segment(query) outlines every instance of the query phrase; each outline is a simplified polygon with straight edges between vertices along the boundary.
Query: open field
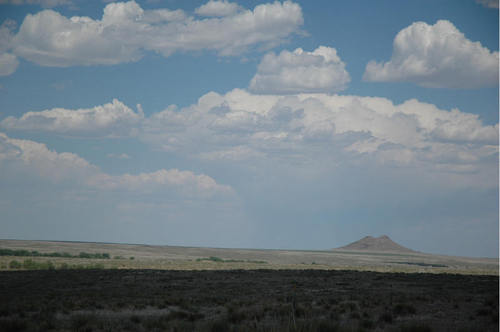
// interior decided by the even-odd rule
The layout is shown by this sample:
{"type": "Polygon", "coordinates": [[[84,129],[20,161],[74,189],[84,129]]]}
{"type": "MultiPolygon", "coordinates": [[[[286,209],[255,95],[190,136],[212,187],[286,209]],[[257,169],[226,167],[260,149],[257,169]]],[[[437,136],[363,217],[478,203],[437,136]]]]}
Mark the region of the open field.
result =
{"type": "Polygon", "coordinates": [[[309,251],[201,248],[93,243],[0,240],[0,254],[8,256],[0,256],[0,280],[0,331],[301,331],[498,331],[498,305],[499,297],[498,260],[431,255],[413,252],[309,251]]]}
{"type": "Polygon", "coordinates": [[[213,271],[121,270],[46,270],[42,271],[0,271],[0,331],[47,331],[51,330],[64,331],[498,331],[498,277],[442,274],[414,274],[312,270],[247,270],[213,271]]]}
{"type": "Polygon", "coordinates": [[[51,262],[57,267],[63,264],[74,265],[84,265],[99,264],[106,268],[139,269],[197,270],[238,269],[322,269],[372,271],[385,272],[411,272],[498,275],[499,264],[498,259],[486,258],[474,258],[434,255],[419,253],[383,252],[361,252],[340,250],[318,251],[238,249],[208,248],[119,244],[75,242],[28,241],[10,240],[0,240],[0,249],[22,249],[30,251],[36,250],[41,253],[66,253],[76,256],[82,252],[89,253],[107,253],[112,259],[98,259],[51,257],[22,257],[0,256],[0,269],[9,269],[9,264],[13,259],[20,262],[28,258],[38,262],[51,262]],[[218,258],[213,260],[207,259],[211,257],[218,258]]]}

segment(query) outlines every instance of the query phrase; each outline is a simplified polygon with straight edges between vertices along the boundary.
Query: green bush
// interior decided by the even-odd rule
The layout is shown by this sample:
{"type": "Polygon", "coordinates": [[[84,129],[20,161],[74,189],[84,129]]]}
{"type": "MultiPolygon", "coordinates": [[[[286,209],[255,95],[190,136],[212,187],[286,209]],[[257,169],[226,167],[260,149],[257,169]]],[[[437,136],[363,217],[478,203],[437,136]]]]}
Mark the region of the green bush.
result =
{"type": "Polygon", "coordinates": [[[45,253],[41,253],[37,251],[30,251],[22,249],[18,250],[8,249],[4,249],[0,248],[0,256],[10,256],[33,257],[53,257],[76,258],[101,259],[110,259],[109,253],[90,253],[82,252],[78,255],[72,255],[66,252],[58,253],[60,252],[45,253]]]}
{"type": "Polygon", "coordinates": [[[22,267],[25,269],[30,270],[51,270],[55,269],[55,268],[54,264],[50,261],[40,262],[33,261],[32,259],[28,259],[23,261],[22,267]]]}
{"type": "Polygon", "coordinates": [[[19,262],[15,260],[14,260],[9,263],[9,267],[12,269],[18,269],[22,268],[22,264],[19,262]]]}

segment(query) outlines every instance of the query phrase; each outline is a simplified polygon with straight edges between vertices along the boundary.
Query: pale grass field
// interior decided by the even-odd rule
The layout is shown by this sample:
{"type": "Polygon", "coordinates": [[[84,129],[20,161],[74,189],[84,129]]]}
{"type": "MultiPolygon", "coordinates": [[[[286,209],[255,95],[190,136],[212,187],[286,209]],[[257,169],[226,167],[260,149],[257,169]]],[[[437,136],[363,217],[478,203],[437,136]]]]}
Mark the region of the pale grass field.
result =
{"type": "Polygon", "coordinates": [[[352,252],[336,250],[322,251],[274,250],[205,248],[117,244],[98,243],[0,240],[0,249],[14,249],[35,250],[41,253],[66,252],[77,256],[80,252],[97,253],[108,253],[112,259],[64,258],[58,257],[26,257],[0,256],[0,270],[12,270],[9,266],[11,261],[15,260],[21,263],[29,258],[35,262],[51,262],[56,269],[65,265],[81,267],[98,264],[99,268],[112,269],[192,270],[227,270],[282,269],[301,270],[309,269],[322,270],[349,270],[383,272],[430,273],[440,273],[482,275],[498,275],[499,268],[498,259],[457,257],[417,253],[377,252],[352,252]],[[208,260],[209,257],[220,258],[224,262],[208,260]]]}

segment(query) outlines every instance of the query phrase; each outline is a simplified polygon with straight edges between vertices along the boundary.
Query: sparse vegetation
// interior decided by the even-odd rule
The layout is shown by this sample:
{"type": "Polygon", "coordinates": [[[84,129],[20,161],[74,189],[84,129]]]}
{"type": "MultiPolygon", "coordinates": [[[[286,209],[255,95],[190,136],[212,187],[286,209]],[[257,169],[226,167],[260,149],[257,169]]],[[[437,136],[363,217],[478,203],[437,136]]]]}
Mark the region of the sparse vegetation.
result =
{"type": "Polygon", "coordinates": [[[0,272],[0,330],[139,331],[382,331],[440,331],[444,325],[467,331],[498,331],[498,320],[494,320],[494,313],[498,311],[498,276],[475,276],[416,274],[399,274],[349,271],[295,270],[170,271],[152,270],[87,270],[83,271],[61,270],[49,270],[0,272]]]}
{"type": "Polygon", "coordinates": [[[410,262],[399,261],[395,262],[391,262],[391,263],[398,264],[410,265],[426,267],[438,267],[445,268],[449,266],[442,264],[429,263],[419,262],[410,262]]]}
{"type": "Polygon", "coordinates": [[[0,284],[0,330],[150,331],[418,331],[440,331],[445,326],[453,326],[462,331],[498,331],[498,263],[484,260],[479,264],[461,265],[460,261],[446,260],[415,254],[408,256],[390,253],[344,253],[340,256],[333,252],[295,252],[190,248],[188,254],[180,247],[159,248],[122,245],[77,243],[73,246],[67,243],[60,246],[39,242],[32,246],[17,241],[0,240],[0,246],[16,251],[19,246],[26,249],[14,255],[0,256],[0,284]],[[348,266],[337,264],[336,257],[349,257],[353,264],[348,266]],[[420,273],[377,273],[372,270],[420,273]],[[364,270],[365,272],[345,271],[341,268],[364,270]],[[93,252],[110,252],[97,256],[93,252]],[[494,276],[476,275],[485,272],[494,276]],[[448,272],[454,274],[434,274],[439,272],[448,272]],[[27,253],[35,255],[20,258],[27,253]]]}
{"type": "Polygon", "coordinates": [[[22,268],[22,263],[21,263],[16,260],[14,260],[9,263],[9,267],[12,269],[18,269],[22,268]]]}
{"type": "Polygon", "coordinates": [[[416,310],[414,306],[409,304],[404,304],[398,303],[398,305],[397,303],[393,309],[393,312],[395,316],[402,316],[411,315],[416,313],[416,310]]]}
{"type": "Polygon", "coordinates": [[[76,258],[99,259],[110,259],[110,255],[107,253],[93,253],[81,252],[77,255],[72,255],[66,252],[61,252],[63,253],[58,252],[42,253],[35,250],[30,251],[22,249],[4,249],[0,248],[0,256],[7,256],[30,257],[51,257],[72,258],[76,258]]]}
{"type": "Polygon", "coordinates": [[[53,262],[49,261],[44,261],[40,262],[29,259],[25,259],[22,263],[16,260],[12,260],[9,264],[10,269],[14,269],[19,270],[19,269],[28,270],[50,270],[59,269],[63,270],[74,269],[103,269],[104,265],[99,263],[79,264],[71,264],[63,263],[56,266],[53,262]]]}
{"type": "Polygon", "coordinates": [[[267,262],[266,261],[258,260],[244,260],[228,259],[226,260],[218,257],[212,256],[211,256],[207,258],[197,258],[196,260],[197,262],[208,261],[216,262],[221,263],[244,263],[263,264],[267,264],[267,262]]]}

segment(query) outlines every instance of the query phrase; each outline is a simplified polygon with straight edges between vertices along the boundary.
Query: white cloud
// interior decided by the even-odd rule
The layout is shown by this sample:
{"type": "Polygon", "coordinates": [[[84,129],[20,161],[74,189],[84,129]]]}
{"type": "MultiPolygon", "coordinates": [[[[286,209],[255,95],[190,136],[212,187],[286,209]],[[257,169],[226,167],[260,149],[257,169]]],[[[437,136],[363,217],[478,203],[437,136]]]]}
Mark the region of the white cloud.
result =
{"type": "Polygon", "coordinates": [[[29,140],[11,138],[0,132],[0,165],[4,162],[17,162],[21,166],[26,167],[27,173],[32,173],[44,178],[57,182],[69,180],[79,183],[85,182],[86,178],[98,172],[98,168],[92,165],[82,158],[75,154],[66,152],[60,153],[50,150],[43,144],[29,140]]]}
{"type": "Polygon", "coordinates": [[[291,2],[264,4],[256,6],[253,10],[242,10],[233,15],[217,18],[196,19],[179,10],[158,9],[152,10],[144,10],[135,1],[111,3],[106,6],[101,21],[86,17],[75,17],[68,18],[52,10],[45,10],[33,15],[27,15],[13,41],[13,50],[14,54],[41,65],[63,67],[75,65],[95,65],[99,64],[110,65],[139,60],[145,51],[155,51],[167,57],[176,52],[187,51],[212,50],[223,56],[236,55],[255,47],[270,47],[278,44],[297,31],[303,22],[301,7],[291,2]]]}
{"type": "Polygon", "coordinates": [[[89,184],[94,187],[109,190],[127,190],[136,193],[139,191],[148,191],[157,190],[166,187],[186,197],[210,197],[219,194],[232,194],[232,189],[228,186],[220,185],[212,178],[203,174],[197,175],[189,171],[181,171],[177,169],[172,169],[168,170],[162,169],[157,171],[148,173],[141,173],[137,175],[126,174],[117,176],[101,173],[89,179],[89,184]]]}
{"type": "Polygon", "coordinates": [[[16,56],[8,52],[12,45],[13,32],[16,27],[16,22],[12,20],[5,20],[0,27],[0,76],[6,76],[12,74],[17,69],[19,62],[16,56]]]}
{"type": "Polygon", "coordinates": [[[14,169],[18,170],[23,169],[27,174],[36,176],[56,183],[63,182],[70,182],[91,189],[97,189],[106,191],[113,190],[125,190],[137,193],[159,191],[179,199],[208,198],[218,195],[233,195],[231,187],[219,184],[212,178],[203,174],[198,175],[190,171],[181,171],[177,169],[161,169],[157,171],[148,173],[115,175],[110,175],[103,172],[96,166],[75,154],[66,152],[60,153],[48,149],[46,145],[29,140],[11,138],[0,132],[0,167],[8,163],[15,163],[14,169]]]}
{"type": "Polygon", "coordinates": [[[129,135],[133,133],[134,127],[138,126],[144,117],[141,107],[138,105],[138,113],[135,112],[117,99],[113,99],[111,103],[106,104],[87,109],[83,109],[71,110],[60,108],[35,112],[27,112],[19,118],[10,116],[0,122],[0,126],[6,129],[17,130],[44,131],[69,135],[91,135],[114,136],[129,135]]]}
{"type": "MultiPolygon", "coordinates": [[[[104,137],[132,134],[143,141],[172,154],[216,163],[220,161],[243,163],[273,160],[290,165],[314,163],[322,159],[325,165],[331,162],[337,164],[364,163],[364,157],[381,164],[420,168],[434,171],[455,173],[459,171],[476,172],[483,167],[493,167],[492,161],[498,152],[498,125],[484,125],[478,115],[463,112],[457,109],[443,110],[433,105],[412,99],[398,105],[385,98],[331,95],[327,94],[270,95],[252,94],[245,90],[235,89],[223,95],[213,92],[207,93],[199,99],[197,104],[180,109],[174,106],[145,118],[142,112],[136,113],[117,100],[110,104],[82,110],[57,109],[39,112],[29,112],[18,118],[9,117],[0,122],[4,128],[22,130],[34,130],[71,136],[86,136],[99,134],[104,137]]],[[[138,179],[147,180],[145,176],[114,177],[105,175],[98,182],[110,188],[120,188],[138,179]]],[[[158,184],[169,176],[158,173],[153,177],[158,184]]],[[[111,154],[108,157],[123,158],[123,155],[111,154]]]]}
{"type": "Polygon", "coordinates": [[[494,8],[498,9],[499,7],[499,0],[476,0],[476,3],[478,3],[488,8],[494,8]]]}
{"type": "Polygon", "coordinates": [[[274,94],[315,93],[328,93],[337,92],[345,89],[350,81],[350,75],[345,69],[345,64],[337,54],[336,49],[324,46],[320,46],[312,52],[307,52],[299,48],[292,52],[285,50],[278,55],[271,53],[265,55],[258,67],[258,71],[251,81],[249,86],[250,90],[257,93],[274,94]]]}
{"type": "Polygon", "coordinates": [[[12,46],[12,40],[14,36],[13,31],[16,29],[17,25],[15,21],[14,20],[6,19],[0,26],[0,53],[7,52],[12,46]]]}
{"type": "Polygon", "coordinates": [[[6,76],[12,74],[17,69],[19,62],[17,59],[17,57],[9,53],[0,53],[0,76],[6,76]]]}
{"type": "Polygon", "coordinates": [[[195,11],[195,13],[201,16],[209,16],[220,17],[232,15],[243,9],[236,3],[232,3],[225,0],[221,1],[214,0],[210,0],[205,4],[199,7],[195,11]]]}
{"type": "Polygon", "coordinates": [[[72,6],[73,2],[69,0],[0,0],[0,4],[21,5],[39,5],[45,8],[49,8],[66,5],[68,6],[72,6]]]}
{"type": "Polygon", "coordinates": [[[442,172],[477,171],[485,166],[494,169],[492,161],[498,152],[498,125],[484,125],[477,115],[467,113],[454,109],[450,111],[438,109],[435,105],[420,102],[414,99],[395,106],[390,100],[383,98],[318,94],[302,94],[289,96],[271,95],[255,95],[243,90],[236,89],[222,95],[212,92],[201,97],[196,105],[180,109],[171,108],[145,119],[139,138],[169,152],[194,156],[211,161],[223,160],[237,162],[263,160],[284,160],[286,164],[316,162],[322,160],[337,163],[364,162],[359,159],[367,157],[385,165],[400,165],[442,172]]]}
{"type": "Polygon", "coordinates": [[[363,78],[368,81],[404,81],[413,82],[421,86],[435,88],[459,88],[463,89],[478,88],[485,86],[492,86],[498,84],[499,66],[499,53],[490,51],[478,42],[473,42],[466,38],[450,21],[440,20],[433,26],[423,22],[417,22],[400,31],[394,39],[393,53],[390,61],[383,63],[372,61],[367,64],[363,78]]]}

